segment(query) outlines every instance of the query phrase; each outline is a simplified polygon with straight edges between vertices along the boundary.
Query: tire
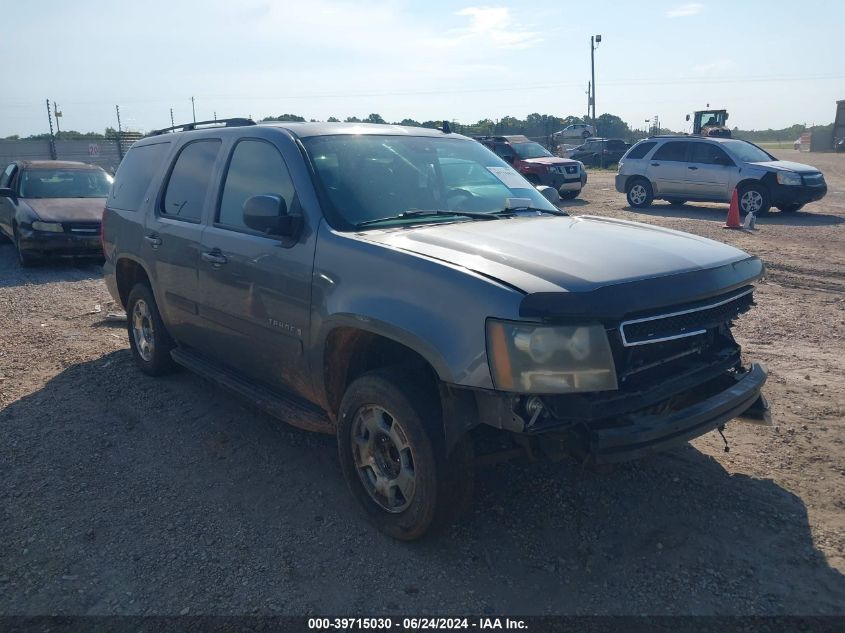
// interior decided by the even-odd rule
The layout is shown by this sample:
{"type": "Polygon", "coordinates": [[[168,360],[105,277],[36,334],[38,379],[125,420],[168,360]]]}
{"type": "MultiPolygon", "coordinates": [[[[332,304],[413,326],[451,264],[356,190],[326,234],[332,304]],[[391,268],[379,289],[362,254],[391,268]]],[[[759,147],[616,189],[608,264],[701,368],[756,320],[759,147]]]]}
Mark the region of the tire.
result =
{"type": "Polygon", "coordinates": [[[626,195],[629,206],[633,208],[640,209],[649,207],[653,201],[653,190],[650,182],[643,178],[637,178],[628,182],[626,189],[626,195]]]}
{"type": "Polygon", "coordinates": [[[559,192],[562,200],[571,200],[576,198],[581,194],[581,190],[574,191],[570,190],[560,191],[559,192]]]}
{"type": "Polygon", "coordinates": [[[18,237],[17,231],[15,229],[14,238],[14,244],[18,261],[21,267],[26,268],[37,265],[40,261],[41,258],[25,250],[21,249],[20,243],[18,237]]]}
{"type": "Polygon", "coordinates": [[[804,204],[791,204],[787,205],[783,205],[776,207],[783,213],[794,213],[800,211],[804,206],[804,204]]]}
{"type": "Polygon", "coordinates": [[[586,139],[593,135],[592,134],[590,131],[586,130],[585,129],[582,133],[582,138],[585,139],[586,139]]]}
{"type": "Polygon", "coordinates": [[[133,357],[140,370],[151,376],[160,376],[171,372],[177,367],[169,354],[175,344],[167,331],[159,313],[153,293],[147,283],[137,283],[130,292],[126,306],[128,338],[133,357]]]}
{"type": "Polygon", "coordinates": [[[473,481],[471,442],[467,436],[463,438],[447,457],[445,453],[439,398],[433,385],[419,373],[393,367],[370,372],[353,381],[346,390],[339,409],[337,435],[340,464],[349,488],[371,522],[387,535],[400,540],[411,541],[449,525],[471,497],[473,481]]]}
{"type": "Polygon", "coordinates": [[[743,186],[738,193],[739,201],[739,207],[742,214],[746,214],[751,211],[758,215],[765,215],[769,210],[771,205],[769,193],[766,187],[760,184],[750,183],[743,186]]]}

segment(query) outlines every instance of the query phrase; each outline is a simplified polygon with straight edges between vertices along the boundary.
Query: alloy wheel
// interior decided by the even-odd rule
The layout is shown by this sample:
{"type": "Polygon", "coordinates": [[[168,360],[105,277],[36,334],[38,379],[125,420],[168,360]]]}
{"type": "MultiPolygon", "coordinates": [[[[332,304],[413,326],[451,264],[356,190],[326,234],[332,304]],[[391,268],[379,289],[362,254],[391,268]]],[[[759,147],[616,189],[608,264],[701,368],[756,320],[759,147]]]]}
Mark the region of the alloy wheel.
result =
{"type": "Polygon", "coordinates": [[[154,338],[154,328],[152,316],[149,306],[143,299],[139,299],[134,305],[132,313],[132,333],[136,348],[143,361],[152,362],[155,347],[154,338]]]}
{"type": "Polygon", "coordinates": [[[366,406],[358,410],[353,421],[351,432],[352,454],[357,472],[363,486],[372,500],[385,510],[392,513],[399,513],[406,509],[413,500],[416,484],[414,454],[407,435],[398,420],[380,406],[366,406]]]}

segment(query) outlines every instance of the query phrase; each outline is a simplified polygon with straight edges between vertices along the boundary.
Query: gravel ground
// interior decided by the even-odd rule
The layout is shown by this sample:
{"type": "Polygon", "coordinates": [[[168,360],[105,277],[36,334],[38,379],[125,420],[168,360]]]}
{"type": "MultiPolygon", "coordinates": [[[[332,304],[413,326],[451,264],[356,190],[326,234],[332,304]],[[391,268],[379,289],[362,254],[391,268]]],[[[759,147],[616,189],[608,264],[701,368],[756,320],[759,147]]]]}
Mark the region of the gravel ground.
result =
{"type": "Polygon", "coordinates": [[[770,273],[757,294],[758,307],[736,329],[748,357],[766,363],[772,373],[767,388],[776,424],[770,428],[734,423],[728,426],[729,454],[714,433],[682,448],[597,475],[570,463],[496,466],[479,471],[476,497],[466,519],[443,535],[414,545],[391,541],[365,523],[341,479],[332,438],[300,432],[252,410],[247,404],[186,372],[164,379],[150,379],[133,368],[123,327],[103,318],[111,306],[98,266],[89,263],[55,264],[25,271],[18,268],[9,244],[0,248],[0,614],[484,614],[845,614],[845,370],[845,156],[798,154],[785,149],[781,157],[818,164],[827,174],[831,193],[799,215],[765,217],[756,234],[722,231],[726,206],[657,204],[645,213],[628,211],[610,172],[593,172],[582,199],[568,204],[571,212],[629,218],[676,228],[732,243],[765,259],[770,273]]]}

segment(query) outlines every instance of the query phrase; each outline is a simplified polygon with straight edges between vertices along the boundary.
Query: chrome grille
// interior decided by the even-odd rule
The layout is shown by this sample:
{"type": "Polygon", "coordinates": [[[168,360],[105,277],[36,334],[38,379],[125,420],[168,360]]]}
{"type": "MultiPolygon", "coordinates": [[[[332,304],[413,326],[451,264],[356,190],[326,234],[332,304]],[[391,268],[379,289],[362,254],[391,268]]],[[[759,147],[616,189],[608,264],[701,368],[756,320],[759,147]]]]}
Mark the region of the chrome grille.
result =
{"type": "Polygon", "coordinates": [[[619,329],[623,345],[629,347],[656,343],[705,334],[708,329],[731,320],[751,307],[753,289],[747,289],[722,300],[664,314],[627,320],[620,324],[619,329]]]}

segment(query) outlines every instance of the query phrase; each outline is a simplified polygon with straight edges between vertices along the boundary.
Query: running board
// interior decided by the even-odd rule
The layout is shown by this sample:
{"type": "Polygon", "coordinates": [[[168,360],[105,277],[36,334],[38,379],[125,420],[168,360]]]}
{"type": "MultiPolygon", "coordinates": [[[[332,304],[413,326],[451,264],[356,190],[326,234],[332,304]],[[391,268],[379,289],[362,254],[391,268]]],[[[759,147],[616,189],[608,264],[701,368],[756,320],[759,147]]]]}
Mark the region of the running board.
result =
{"type": "Polygon", "coordinates": [[[335,434],[335,427],[324,411],[315,405],[297,396],[270,389],[242,377],[232,370],[221,366],[191,350],[178,347],[171,351],[171,356],[175,362],[204,378],[216,384],[233,391],[243,397],[260,410],[288,424],[306,430],[331,434],[335,434]]]}

